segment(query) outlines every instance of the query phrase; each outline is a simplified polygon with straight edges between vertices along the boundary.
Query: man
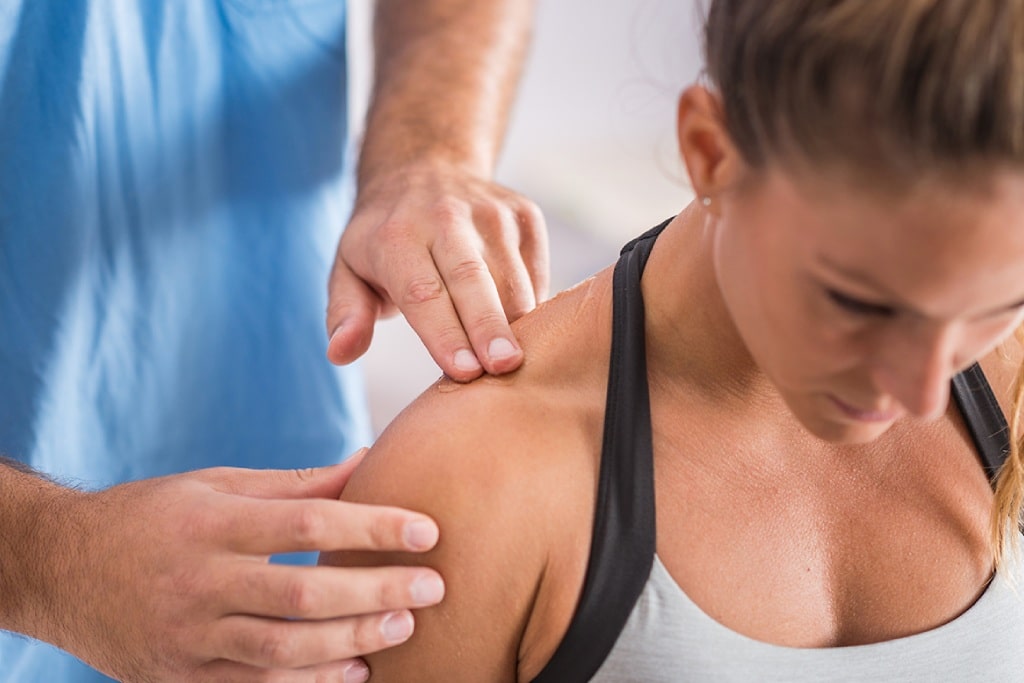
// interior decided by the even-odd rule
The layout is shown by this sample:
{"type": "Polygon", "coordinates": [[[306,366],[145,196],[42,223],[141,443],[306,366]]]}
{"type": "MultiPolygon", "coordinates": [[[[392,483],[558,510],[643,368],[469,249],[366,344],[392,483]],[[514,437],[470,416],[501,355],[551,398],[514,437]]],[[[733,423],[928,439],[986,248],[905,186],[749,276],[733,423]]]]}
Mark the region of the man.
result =
{"type": "Polygon", "coordinates": [[[515,369],[523,357],[506,321],[532,308],[546,290],[546,237],[535,206],[490,181],[529,30],[531,4],[515,0],[379,0],[375,20],[376,76],[358,170],[358,196],[343,240],[337,240],[346,216],[344,0],[209,0],[198,2],[8,0],[0,13],[0,450],[8,457],[0,473],[0,627],[38,639],[0,638],[0,681],[105,681],[91,667],[122,680],[366,680],[366,668],[355,656],[406,640],[414,626],[409,610],[442,598],[443,580],[427,568],[346,570],[265,563],[269,554],[347,548],[426,550],[438,540],[436,524],[415,512],[348,505],[336,500],[355,462],[332,465],[369,438],[358,375],[322,360],[346,364],[366,351],[376,318],[395,309],[405,314],[443,370],[458,380],[515,369]],[[325,304],[329,344],[321,334],[325,304]]]}

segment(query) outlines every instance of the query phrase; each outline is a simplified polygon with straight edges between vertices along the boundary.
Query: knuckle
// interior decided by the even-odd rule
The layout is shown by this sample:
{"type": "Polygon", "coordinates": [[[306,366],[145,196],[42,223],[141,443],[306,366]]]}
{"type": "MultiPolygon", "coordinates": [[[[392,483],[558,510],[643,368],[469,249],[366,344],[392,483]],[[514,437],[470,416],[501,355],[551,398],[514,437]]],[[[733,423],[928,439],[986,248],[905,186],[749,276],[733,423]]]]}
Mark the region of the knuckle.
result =
{"type": "Polygon", "coordinates": [[[293,471],[296,478],[301,482],[307,482],[315,480],[318,473],[317,468],[309,467],[307,468],[298,468],[293,471]]]}
{"type": "Polygon", "coordinates": [[[543,213],[538,205],[528,199],[523,198],[517,207],[516,211],[518,222],[522,230],[531,232],[535,232],[543,227],[545,220],[543,213]]]}
{"type": "Polygon", "coordinates": [[[289,632],[285,628],[273,627],[267,629],[257,641],[255,654],[259,661],[271,666],[285,667],[295,660],[296,650],[296,644],[294,639],[290,637],[289,632]]]}
{"type": "Polygon", "coordinates": [[[292,523],[293,540],[303,545],[314,547],[324,538],[326,532],[327,524],[325,517],[318,508],[310,506],[304,506],[296,513],[292,523]]]}
{"type": "Polygon", "coordinates": [[[511,218],[510,212],[504,205],[493,202],[484,202],[475,206],[473,214],[475,222],[479,228],[486,228],[490,230],[496,230],[500,231],[507,218],[511,218]]]}
{"type": "Polygon", "coordinates": [[[479,259],[468,258],[460,260],[453,264],[447,275],[453,283],[458,284],[478,281],[482,278],[490,278],[489,270],[485,262],[479,259]]]}
{"type": "Polygon", "coordinates": [[[411,598],[411,587],[417,575],[414,570],[407,568],[389,568],[383,571],[373,594],[380,609],[385,610],[399,609],[408,606],[411,598]]]}
{"type": "Polygon", "coordinates": [[[359,654],[373,652],[386,645],[381,630],[381,617],[359,618],[346,629],[347,633],[344,639],[348,641],[348,648],[350,652],[359,654]]]}
{"type": "Polygon", "coordinates": [[[201,474],[205,476],[208,480],[219,481],[228,480],[236,472],[235,468],[224,466],[214,466],[201,471],[201,474]]]}
{"type": "Polygon", "coordinates": [[[457,225],[465,218],[467,213],[466,208],[463,202],[452,198],[447,197],[436,200],[432,208],[431,213],[441,230],[446,231],[457,225]]]}
{"type": "Polygon", "coordinates": [[[546,258],[548,247],[548,235],[544,216],[540,208],[531,202],[520,208],[517,213],[517,221],[519,233],[519,243],[522,251],[546,258]]]}
{"type": "Polygon", "coordinates": [[[286,588],[286,605],[291,616],[298,617],[305,617],[313,614],[321,603],[321,598],[315,585],[309,581],[300,578],[292,581],[286,588]]]}
{"type": "Polygon", "coordinates": [[[400,519],[393,515],[387,514],[382,514],[375,517],[368,526],[369,540],[373,547],[381,549],[395,547],[400,543],[402,530],[404,520],[400,519]]]}
{"type": "Polygon", "coordinates": [[[404,304],[410,304],[415,305],[435,301],[443,296],[444,292],[444,287],[439,277],[435,274],[414,277],[407,282],[403,289],[402,300],[404,304]]]}
{"type": "Polygon", "coordinates": [[[488,310],[481,312],[473,317],[468,321],[469,327],[474,330],[479,330],[489,335],[498,334],[502,334],[508,326],[508,321],[504,313],[498,310],[488,310]]]}

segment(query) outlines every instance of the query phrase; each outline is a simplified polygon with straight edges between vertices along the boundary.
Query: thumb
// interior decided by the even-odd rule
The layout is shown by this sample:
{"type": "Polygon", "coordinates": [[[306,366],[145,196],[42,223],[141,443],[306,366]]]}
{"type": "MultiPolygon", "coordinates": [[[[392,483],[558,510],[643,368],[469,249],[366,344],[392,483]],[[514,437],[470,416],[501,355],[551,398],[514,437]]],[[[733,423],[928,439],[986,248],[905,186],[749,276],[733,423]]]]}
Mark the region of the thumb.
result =
{"type": "Polygon", "coordinates": [[[221,492],[258,498],[281,499],[321,498],[337,500],[352,474],[362,461],[368,449],[364,447],[339,464],[316,468],[275,470],[262,470],[238,468],[216,468],[200,471],[209,484],[221,492]]]}
{"type": "Polygon", "coordinates": [[[327,351],[329,361],[338,365],[351,363],[364,354],[371,343],[375,323],[381,312],[382,302],[379,296],[358,276],[348,266],[339,253],[333,267],[328,286],[327,331],[330,336],[327,351]]]}

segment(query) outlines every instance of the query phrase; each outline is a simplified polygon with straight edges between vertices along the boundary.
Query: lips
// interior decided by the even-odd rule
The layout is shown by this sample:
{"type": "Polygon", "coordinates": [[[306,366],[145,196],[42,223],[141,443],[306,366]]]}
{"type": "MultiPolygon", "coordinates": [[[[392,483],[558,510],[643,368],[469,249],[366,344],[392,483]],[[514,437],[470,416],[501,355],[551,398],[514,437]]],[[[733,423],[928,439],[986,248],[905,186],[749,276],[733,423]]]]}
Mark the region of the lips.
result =
{"type": "Polygon", "coordinates": [[[868,422],[873,423],[894,421],[900,414],[900,410],[892,408],[884,410],[874,409],[864,410],[851,405],[830,394],[829,398],[844,415],[849,418],[859,422],[868,422]]]}

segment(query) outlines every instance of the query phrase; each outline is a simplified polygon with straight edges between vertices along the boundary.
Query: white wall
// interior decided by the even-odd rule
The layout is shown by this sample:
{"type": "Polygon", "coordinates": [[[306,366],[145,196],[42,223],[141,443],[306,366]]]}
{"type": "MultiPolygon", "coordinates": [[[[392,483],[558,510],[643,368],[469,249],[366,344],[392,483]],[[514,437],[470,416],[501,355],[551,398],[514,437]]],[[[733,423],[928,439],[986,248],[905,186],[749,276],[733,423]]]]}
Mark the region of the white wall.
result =
{"type": "Polygon", "coordinates": [[[524,78],[498,177],[528,195],[561,220],[616,243],[679,210],[692,197],[675,148],[674,126],[677,95],[699,73],[698,7],[694,0],[539,0],[533,49],[524,78]]]}

